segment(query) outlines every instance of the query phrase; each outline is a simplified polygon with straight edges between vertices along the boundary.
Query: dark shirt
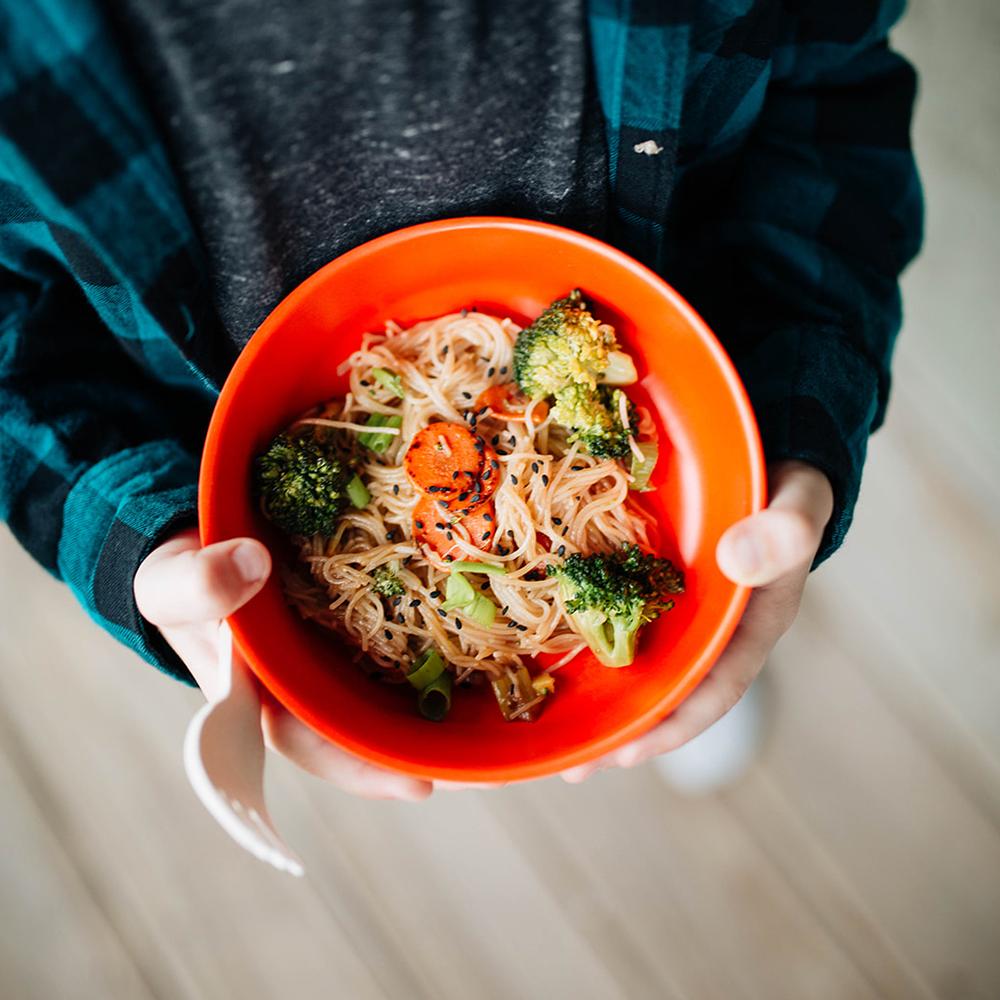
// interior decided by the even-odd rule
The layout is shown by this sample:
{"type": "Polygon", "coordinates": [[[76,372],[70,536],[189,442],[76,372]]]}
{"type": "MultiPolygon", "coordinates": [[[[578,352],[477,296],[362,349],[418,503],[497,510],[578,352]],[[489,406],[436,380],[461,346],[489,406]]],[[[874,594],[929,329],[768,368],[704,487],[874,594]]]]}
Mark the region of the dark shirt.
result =
{"type": "Polygon", "coordinates": [[[263,3],[258,0],[127,0],[115,4],[122,36],[166,139],[208,256],[214,301],[228,336],[239,348],[284,294],[325,263],[354,246],[396,228],[439,217],[499,213],[544,219],[600,236],[605,233],[609,202],[604,133],[592,78],[583,0],[485,0],[479,3],[438,0],[419,5],[406,0],[285,0],[263,3]]]}

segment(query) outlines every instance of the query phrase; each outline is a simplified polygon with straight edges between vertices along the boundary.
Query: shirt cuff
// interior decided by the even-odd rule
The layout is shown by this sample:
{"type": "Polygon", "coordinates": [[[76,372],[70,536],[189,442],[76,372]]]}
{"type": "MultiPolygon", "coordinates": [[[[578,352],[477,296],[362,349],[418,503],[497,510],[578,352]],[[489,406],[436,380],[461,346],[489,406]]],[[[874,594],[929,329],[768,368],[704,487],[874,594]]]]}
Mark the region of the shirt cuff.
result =
{"type": "Polygon", "coordinates": [[[168,535],[197,522],[197,461],[175,441],[163,440],[119,452],[91,467],[76,483],[66,500],[63,532],[59,543],[58,566],[61,575],[93,620],[160,670],[188,684],[194,684],[191,674],[157,629],[140,616],[133,594],[133,580],[140,563],[168,535]]]}
{"type": "Polygon", "coordinates": [[[841,546],[850,525],[858,497],[868,438],[884,403],[888,379],[881,379],[871,361],[853,348],[842,330],[825,326],[797,325],[779,328],[733,360],[746,387],[757,418],[767,462],[798,460],[811,464],[826,474],[833,488],[834,508],[812,568],[816,568],[841,546]]]}

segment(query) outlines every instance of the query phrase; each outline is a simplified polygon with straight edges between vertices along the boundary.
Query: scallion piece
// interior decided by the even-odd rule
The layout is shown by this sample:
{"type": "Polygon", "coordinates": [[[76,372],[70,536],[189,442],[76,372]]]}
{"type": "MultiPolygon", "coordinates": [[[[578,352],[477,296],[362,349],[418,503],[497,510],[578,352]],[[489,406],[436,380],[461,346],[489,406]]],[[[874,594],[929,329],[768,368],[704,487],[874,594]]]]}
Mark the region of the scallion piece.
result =
{"type": "Polygon", "coordinates": [[[645,492],[650,491],[649,481],[658,459],[658,445],[654,442],[638,442],[637,446],[644,456],[641,463],[636,455],[632,455],[630,472],[633,478],[629,488],[634,491],[645,492]]]}
{"type": "Polygon", "coordinates": [[[474,600],[463,609],[468,618],[485,628],[490,628],[494,622],[497,610],[495,603],[482,594],[477,594],[474,600]]]}
{"type": "Polygon", "coordinates": [[[504,565],[481,562],[460,560],[449,565],[452,572],[468,572],[504,575],[507,571],[504,565]]]}
{"type": "Polygon", "coordinates": [[[429,648],[422,653],[415,662],[412,669],[406,675],[407,681],[418,690],[422,690],[439,677],[445,671],[445,664],[439,653],[434,648],[429,648]]]}
{"type": "Polygon", "coordinates": [[[347,484],[346,491],[351,504],[356,508],[360,509],[366,507],[371,499],[371,495],[364,483],[356,473],[347,484]]]}
{"type": "Polygon", "coordinates": [[[460,573],[451,573],[448,578],[445,595],[446,599],[441,608],[446,611],[456,608],[464,608],[475,600],[477,595],[475,590],[466,578],[460,573]]]}
{"type": "MultiPolygon", "coordinates": [[[[363,432],[358,435],[358,440],[360,444],[378,454],[382,454],[387,450],[393,439],[394,435],[382,434],[372,431],[370,432],[363,432]]],[[[398,414],[371,413],[368,419],[367,426],[372,427],[390,427],[397,428],[401,426],[402,416],[398,414]]]]}
{"type": "Polygon", "coordinates": [[[418,707],[421,714],[430,721],[442,721],[450,710],[452,686],[453,683],[451,673],[443,672],[418,693],[418,707]]]}
{"type": "Polygon", "coordinates": [[[405,394],[401,377],[396,373],[384,368],[378,367],[372,369],[371,374],[379,383],[382,386],[398,398],[403,398],[405,394]]]}

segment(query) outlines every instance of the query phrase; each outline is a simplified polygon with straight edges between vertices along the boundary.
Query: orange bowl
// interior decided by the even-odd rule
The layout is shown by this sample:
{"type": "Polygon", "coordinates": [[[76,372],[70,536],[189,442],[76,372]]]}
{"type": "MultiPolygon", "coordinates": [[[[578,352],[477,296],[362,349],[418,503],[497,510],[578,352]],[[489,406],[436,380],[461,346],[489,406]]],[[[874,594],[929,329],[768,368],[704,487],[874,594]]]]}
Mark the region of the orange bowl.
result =
{"type": "Polygon", "coordinates": [[[207,435],[199,487],[201,537],[205,544],[237,536],[255,536],[269,546],[276,564],[292,559],[291,548],[261,516],[250,489],[252,460],[281,428],[311,404],[345,392],[346,380],[335,372],[366,331],[381,330],[388,319],[406,325],[468,306],[525,323],[573,287],[580,287],[599,318],[611,323],[639,366],[640,392],[659,425],[661,449],[651,492],[644,495],[662,527],[662,551],[683,566],[687,585],[674,610],[642,631],[636,663],[625,669],[607,669],[584,653],[558,672],[556,692],[536,723],[506,723],[488,691],[459,691],[446,722],[434,725],[415,712],[411,691],[371,682],[357,666],[343,639],[306,622],[286,603],[277,577],[229,620],[239,649],[265,688],[302,721],[354,754],[388,768],[422,777],[479,782],[537,778],[595,758],[638,736],[677,707],[706,674],[732,634],[749,594],[722,576],[713,557],[719,536],[730,524],[763,506],[766,479],[755,419],[740,381],[722,347],[691,307],[659,277],[626,255],[594,239],[551,225],[509,218],[462,218],[414,226],[368,242],[321,268],[280,303],[251,338],[222,388],[207,435]]]}

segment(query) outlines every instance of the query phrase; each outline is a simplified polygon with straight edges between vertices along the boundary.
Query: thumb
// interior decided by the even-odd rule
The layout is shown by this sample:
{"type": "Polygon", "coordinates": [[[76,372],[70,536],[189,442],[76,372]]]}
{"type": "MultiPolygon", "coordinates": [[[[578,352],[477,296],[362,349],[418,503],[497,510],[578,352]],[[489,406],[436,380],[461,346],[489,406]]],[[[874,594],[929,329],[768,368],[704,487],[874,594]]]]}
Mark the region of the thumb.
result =
{"type": "Polygon", "coordinates": [[[257,594],[270,574],[271,562],[268,550],[262,543],[250,538],[237,538],[199,548],[196,536],[185,533],[154,550],[140,566],[133,581],[136,602],[142,616],[159,628],[221,619],[229,615],[257,594]]]}
{"type": "Polygon", "coordinates": [[[789,572],[807,567],[817,552],[832,509],[832,489],[826,476],[817,469],[800,463],[786,463],[774,468],[772,475],[772,498],[769,508],[734,524],[720,538],[716,553],[718,564],[723,573],[733,581],[745,586],[758,587],[772,583],[789,572]]]}

